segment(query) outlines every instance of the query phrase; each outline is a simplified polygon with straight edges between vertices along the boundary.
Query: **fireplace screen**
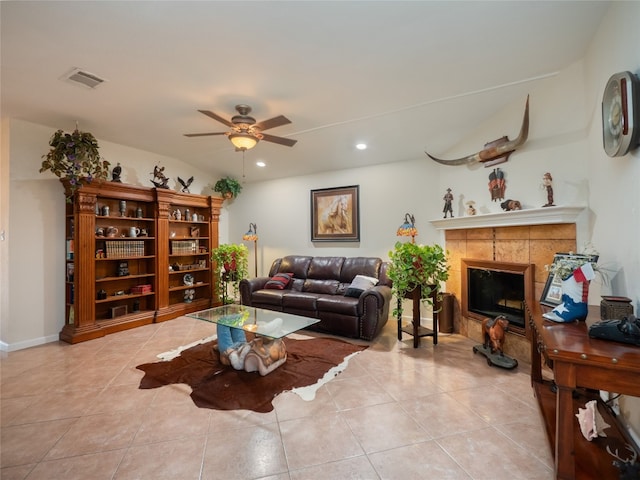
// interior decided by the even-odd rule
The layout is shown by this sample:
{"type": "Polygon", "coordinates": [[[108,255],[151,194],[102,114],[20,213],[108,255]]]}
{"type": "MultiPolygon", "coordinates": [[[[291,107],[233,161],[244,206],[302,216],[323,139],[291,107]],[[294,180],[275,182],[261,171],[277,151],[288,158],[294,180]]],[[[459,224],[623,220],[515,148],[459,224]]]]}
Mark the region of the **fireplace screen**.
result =
{"type": "Polygon", "coordinates": [[[476,268],[467,268],[467,310],[479,315],[493,318],[499,315],[505,316],[513,326],[525,328],[524,313],[525,287],[524,274],[514,273],[495,270],[476,268]]]}

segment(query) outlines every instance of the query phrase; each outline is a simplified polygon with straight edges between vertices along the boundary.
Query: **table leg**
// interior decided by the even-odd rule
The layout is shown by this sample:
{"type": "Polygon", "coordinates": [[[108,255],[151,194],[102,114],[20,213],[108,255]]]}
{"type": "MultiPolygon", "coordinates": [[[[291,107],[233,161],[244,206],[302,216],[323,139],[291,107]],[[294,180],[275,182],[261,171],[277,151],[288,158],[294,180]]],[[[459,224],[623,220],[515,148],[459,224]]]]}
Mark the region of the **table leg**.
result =
{"type": "Polygon", "coordinates": [[[571,381],[571,370],[570,366],[556,363],[555,376],[555,381],[557,386],[556,401],[555,470],[557,479],[566,480],[571,480],[575,478],[574,426],[575,418],[573,412],[573,391],[575,386],[571,384],[576,382],[571,381]]]}

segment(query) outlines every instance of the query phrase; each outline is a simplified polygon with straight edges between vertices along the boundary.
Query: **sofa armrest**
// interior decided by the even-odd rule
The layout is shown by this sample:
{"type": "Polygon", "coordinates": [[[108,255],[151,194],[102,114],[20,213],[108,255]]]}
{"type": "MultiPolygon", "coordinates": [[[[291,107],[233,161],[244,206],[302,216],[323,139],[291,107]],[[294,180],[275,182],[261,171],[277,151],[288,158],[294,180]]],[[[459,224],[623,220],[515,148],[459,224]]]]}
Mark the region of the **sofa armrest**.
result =
{"type": "Polygon", "coordinates": [[[241,300],[242,305],[250,306],[252,305],[251,298],[253,292],[263,289],[266,284],[270,278],[268,277],[257,277],[259,278],[245,279],[241,280],[239,285],[241,300]]]}
{"type": "Polygon", "coordinates": [[[384,285],[378,285],[363,292],[359,297],[358,310],[360,314],[359,337],[365,340],[373,340],[380,332],[387,322],[389,314],[392,295],[391,287],[384,285]]]}

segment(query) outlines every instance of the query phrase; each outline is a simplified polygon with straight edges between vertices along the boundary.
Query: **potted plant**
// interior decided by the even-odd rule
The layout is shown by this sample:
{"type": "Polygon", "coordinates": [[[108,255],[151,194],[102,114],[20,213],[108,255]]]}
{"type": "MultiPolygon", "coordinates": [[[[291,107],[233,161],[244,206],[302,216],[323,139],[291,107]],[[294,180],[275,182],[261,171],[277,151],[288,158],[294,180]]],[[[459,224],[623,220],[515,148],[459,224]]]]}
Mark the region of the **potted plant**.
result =
{"type": "Polygon", "coordinates": [[[216,289],[221,298],[223,304],[233,303],[239,296],[239,285],[241,280],[248,277],[248,264],[249,252],[247,247],[243,244],[223,244],[212,250],[211,260],[214,262],[214,275],[216,283],[216,289]],[[230,284],[232,288],[232,296],[228,297],[228,288],[230,284]]]}
{"type": "Polygon", "coordinates": [[[223,198],[227,199],[231,199],[237,197],[242,190],[242,185],[236,180],[230,177],[226,177],[218,180],[214,187],[214,191],[222,194],[223,198]]]}
{"type": "Polygon", "coordinates": [[[390,261],[387,273],[392,282],[392,292],[398,300],[397,307],[393,312],[393,316],[402,317],[402,299],[418,287],[421,294],[421,301],[427,300],[431,304],[431,296],[433,288],[439,288],[440,283],[446,281],[449,276],[449,268],[444,251],[440,245],[421,245],[409,242],[396,242],[394,249],[389,252],[390,261]]]}
{"type": "Polygon", "coordinates": [[[107,178],[110,163],[100,156],[98,142],[91,133],[78,131],[77,127],[72,133],[66,133],[62,130],[58,130],[54,133],[49,142],[50,150],[47,154],[42,156],[43,160],[39,173],[49,170],[58,177],[67,180],[69,191],[67,202],[83,182],[91,183],[95,179],[103,180],[107,178]]]}

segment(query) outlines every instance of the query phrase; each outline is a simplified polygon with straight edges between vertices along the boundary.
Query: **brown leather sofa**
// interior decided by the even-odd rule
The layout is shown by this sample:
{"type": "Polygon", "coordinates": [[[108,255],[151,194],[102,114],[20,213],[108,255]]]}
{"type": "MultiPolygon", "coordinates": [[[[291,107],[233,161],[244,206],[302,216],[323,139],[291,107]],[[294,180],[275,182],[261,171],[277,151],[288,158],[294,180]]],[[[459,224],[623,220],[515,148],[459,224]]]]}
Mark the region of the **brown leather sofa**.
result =
{"type": "Polygon", "coordinates": [[[242,280],[240,284],[241,301],[245,305],[321,319],[318,324],[313,325],[310,329],[347,337],[371,340],[377,336],[388,320],[391,297],[391,281],[386,275],[387,263],[376,257],[317,257],[292,255],[277,259],[273,263],[269,272],[269,276],[242,280]],[[358,298],[344,295],[356,275],[363,275],[379,279],[377,285],[362,292],[358,298]],[[264,288],[268,281],[277,273],[293,273],[293,278],[283,290],[264,288]]]}

